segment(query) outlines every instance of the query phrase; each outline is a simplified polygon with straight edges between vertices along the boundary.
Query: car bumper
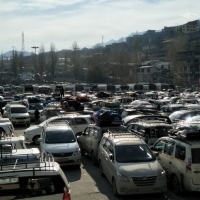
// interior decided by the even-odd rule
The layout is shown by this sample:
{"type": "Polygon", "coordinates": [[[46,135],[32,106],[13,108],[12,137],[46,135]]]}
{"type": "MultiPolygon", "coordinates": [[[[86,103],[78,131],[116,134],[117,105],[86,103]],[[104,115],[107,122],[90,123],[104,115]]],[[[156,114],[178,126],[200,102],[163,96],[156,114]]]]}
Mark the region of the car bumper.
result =
{"type": "Polygon", "coordinates": [[[163,193],[167,191],[167,184],[166,180],[161,180],[163,181],[156,181],[154,185],[150,186],[138,186],[133,183],[135,182],[124,182],[118,181],[116,182],[117,188],[118,193],[121,195],[141,194],[154,193],[163,193]]]}
{"type": "Polygon", "coordinates": [[[77,156],[63,157],[54,157],[54,161],[59,163],[60,166],[64,166],[75,165],[80,165],[81,163],[81,155],[75,155],[77,156]]]}
{"type": "Polygon", "coordinates": [[[30,124],[30,120],[24,119],[26,120],[13,120],[11,119],[12,124],[20,124],[18,125],[23,124],[30,124]]]}
{"type": "Polygon", "coordinates": [[[193,178],[185,177],[184,180],[184,189],[187,191],[195,191],[200,192],[200,184],[193,184],[192,179],[193,178]]]}

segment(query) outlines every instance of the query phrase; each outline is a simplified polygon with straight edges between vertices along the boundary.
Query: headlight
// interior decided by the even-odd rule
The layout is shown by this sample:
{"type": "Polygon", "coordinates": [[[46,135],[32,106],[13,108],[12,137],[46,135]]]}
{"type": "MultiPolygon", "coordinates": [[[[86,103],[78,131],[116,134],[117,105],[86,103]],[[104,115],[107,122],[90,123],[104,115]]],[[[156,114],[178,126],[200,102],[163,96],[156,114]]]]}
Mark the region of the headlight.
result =
{"type": "Polygon", "coordinates": [[[24,132],[24,135],[28,135],[32,134],[32,132],[24,132]]]}
{"type": "Polygon", "coordinates": [[[159,180],[164,180],[166,177],[165,170],[162,170],[159,175],[159,180]]]}
{"type": "Polygon", "coordinates": [[[127,177],[118,173],[117,174],[118,181],[125,182],[129,182],[133,180],[129,177],[127,177]]]}
{"type": "Polygon", "coordinates": [[[80,153],[80,148],[76,149],[76,150],[73,154],[73,156],[79,155],[81,152],[80,153]]]}

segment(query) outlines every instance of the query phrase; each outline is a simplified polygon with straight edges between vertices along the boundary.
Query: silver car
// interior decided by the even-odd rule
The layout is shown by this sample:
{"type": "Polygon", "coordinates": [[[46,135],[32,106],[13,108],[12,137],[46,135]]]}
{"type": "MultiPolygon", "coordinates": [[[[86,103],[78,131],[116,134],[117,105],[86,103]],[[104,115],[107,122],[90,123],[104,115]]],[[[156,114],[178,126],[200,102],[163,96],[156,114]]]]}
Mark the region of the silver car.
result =
{"type": "Polygon", "coordinates": [[[105,133],[99,145],[98,158],[99,164],[100,162],[101,175],[105,175],[112,185],[113,189],[114,196],[135,194],[152,193],[162,193],[167,191],[167,184],[165,172],[148,146],[143,140],[136,136],[131,134],[113,133],[105,133]]]}

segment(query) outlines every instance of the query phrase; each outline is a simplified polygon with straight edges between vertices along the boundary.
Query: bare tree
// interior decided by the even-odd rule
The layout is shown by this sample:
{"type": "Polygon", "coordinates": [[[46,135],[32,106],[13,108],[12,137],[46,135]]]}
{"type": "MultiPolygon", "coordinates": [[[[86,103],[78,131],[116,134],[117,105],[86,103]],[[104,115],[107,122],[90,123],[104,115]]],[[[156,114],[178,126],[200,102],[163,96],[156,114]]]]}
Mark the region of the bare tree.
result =
{"type": "Polygon", "coordinates": [[[166,57],[166,61],[169,61],[171,64],[171,69],[173,77],[173,84],[176,85],[183,85],[185,81],[185,68],[184,63],[180,58],[179,60],[178,52],[180,52],[187,49],[188,43],[188,37],[186,36],[180,35],[173,39],[169,40],[165,42],[165,46],[167,51],[166,57]]]}
{"type": "Polygon", "coordinates": [[[40,75],[43,75],[44,71],[45,71],[46,63],[45,48],[43,44],[42,43],[39,50],[38,59],[38,68],[40,75]]]}
{"type": "Polygon", "coordinates": [[[17,76],[18,70],[18,55],[17,51],[15,51],[13,50],[12,60],[11,67],[12,65],[12,69],[13,71],[15,76],[17,76]]]}
{"type": "Polygon", "coordinates": [[[49,65],[50,63],[50,73],[52,76],[55,72],[56,65],[58,60],[58,57],[56,52],[56,48],[54,43],[51,43],[50,48],[49,57],[50,61],[49,65]]]}
{"type": "Polygon", "coordinates": [[[24,63],[24,57],[23,52],[20,52],[20,53],[18,57],[18,65],[20,73],[23,71],[24,63]]]}

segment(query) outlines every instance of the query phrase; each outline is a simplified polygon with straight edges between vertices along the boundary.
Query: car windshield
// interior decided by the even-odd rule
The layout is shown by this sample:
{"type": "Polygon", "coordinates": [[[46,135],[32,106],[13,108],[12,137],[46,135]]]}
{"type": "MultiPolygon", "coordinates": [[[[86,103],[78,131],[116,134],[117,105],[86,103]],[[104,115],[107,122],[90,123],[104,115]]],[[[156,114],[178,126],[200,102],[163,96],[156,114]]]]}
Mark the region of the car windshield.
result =
{"type": "Polygon", "coordinates": [[[64,143],[74,143],[76,140],[74,135],[72,131],[68,130],[66,131],[47,131],[46,134],[45,143],[48,144],[64,143]]]}
{"type": "Polygon", "coordinates": [[[200,148],[193,148],[191,149],[192,155],[192,163],[195,164],[200,164],[200,156],[199,151],[200,153],[200,148]]]}
{"type": "Polygon", "coordinates": [[[138,145],[120,145],[115,147],[116,157],[116,161],[120,163],[140,162],[156,161],[155,160],[155,158],[151,151],[148,147],[148,146],[144,144],[140,144],[138,145]]]}
{"type": "Polygon", "coordinates": [[[27,109],[22,107],[16,108],[18,107],[14,108],[11,108],[11,113],[27,113],[27,109]]]}
{"type": "Polygon", "coordinates": [[[33,104],[34,105],[29,104],[29,110],[36,110],[37,107],[40,111],[41,110],[43,109],[43,106],[40,104],[37,105],[33,104]]]}

